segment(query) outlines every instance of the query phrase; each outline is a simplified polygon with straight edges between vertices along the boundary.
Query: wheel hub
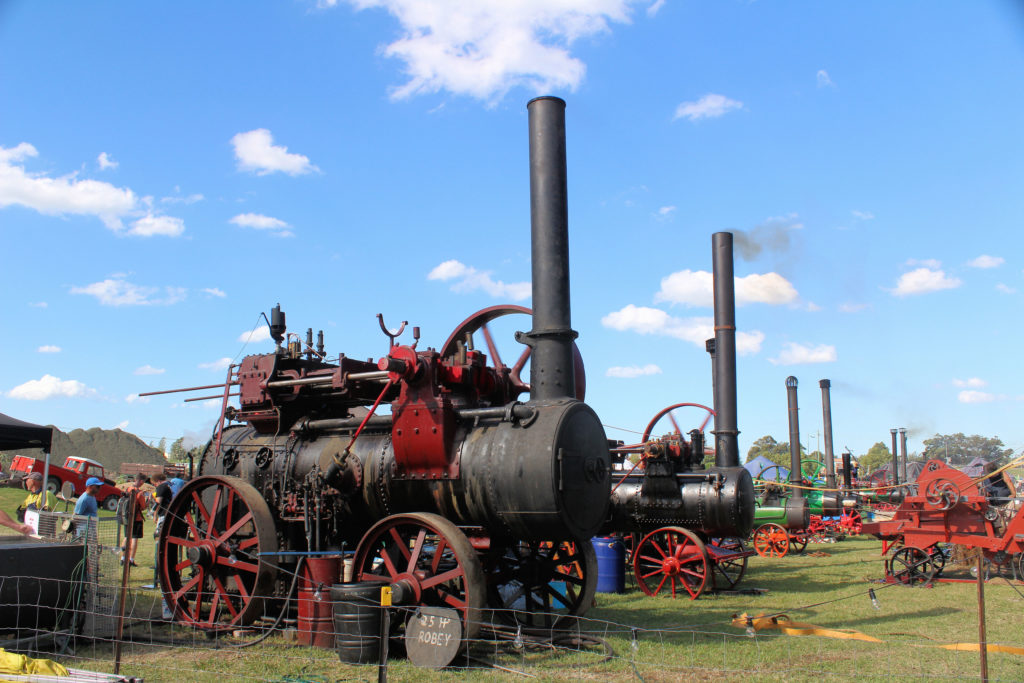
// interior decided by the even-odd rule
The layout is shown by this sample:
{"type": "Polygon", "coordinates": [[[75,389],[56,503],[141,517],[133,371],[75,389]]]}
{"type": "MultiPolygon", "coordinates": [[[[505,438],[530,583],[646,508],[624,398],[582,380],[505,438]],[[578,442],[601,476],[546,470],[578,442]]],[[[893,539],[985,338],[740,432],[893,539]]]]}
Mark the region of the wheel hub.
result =
{"type": "Polygon", "coordinates": [[[662,572],[671,576],[679,575],[681,569],[681,565],[678,559],[673,556],[671,556],[664,559],[662,563],[662,572]]]}
{"type": "Polygon", "coordinates": [[[217,554],[217,545],[211,541],[203,541],[187,549],[186,554],[188,559],[193,565],[197,565],[205,569],[209,569],[214,565],[217,554]]]}

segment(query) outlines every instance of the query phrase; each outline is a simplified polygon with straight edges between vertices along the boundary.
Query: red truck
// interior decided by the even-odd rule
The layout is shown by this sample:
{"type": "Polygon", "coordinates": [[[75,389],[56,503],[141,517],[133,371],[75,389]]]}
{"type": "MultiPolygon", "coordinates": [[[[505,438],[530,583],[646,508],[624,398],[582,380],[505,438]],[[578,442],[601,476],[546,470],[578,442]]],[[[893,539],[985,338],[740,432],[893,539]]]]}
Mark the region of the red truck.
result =
{"type": "MultiPolygon", "coordinates": [[[[80,496],[85,490],[85,482],[92,477],[98,477],[104,482],[97,491],[96,498],[100,507],[110,511],[116,511],[121,492],[110,479],[106,478],[104,466],[95,460],[76,456],[68,456],[62,466],[50,464],[47,488],[56,494],[61,490],[64,483],[69,482],[74,486],[74,496],[80,496]]],[[[44,473],[45,461],[27,456],[15,456],[10,469],[12,477],[23,477],[32,472],[44,473]]]]}

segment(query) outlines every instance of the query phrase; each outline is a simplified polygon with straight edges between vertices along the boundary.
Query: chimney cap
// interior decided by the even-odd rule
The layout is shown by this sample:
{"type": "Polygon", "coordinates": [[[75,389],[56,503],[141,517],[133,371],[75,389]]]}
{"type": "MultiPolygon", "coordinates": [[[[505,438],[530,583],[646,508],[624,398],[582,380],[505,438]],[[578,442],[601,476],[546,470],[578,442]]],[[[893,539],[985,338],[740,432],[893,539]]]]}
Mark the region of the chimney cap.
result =
{"type": "Polygon", "coordinates": [[[798,379],[794,376],[790,376],[785,379],[785,384],[787,388],[795,388],[798,384],[798,379]]]}

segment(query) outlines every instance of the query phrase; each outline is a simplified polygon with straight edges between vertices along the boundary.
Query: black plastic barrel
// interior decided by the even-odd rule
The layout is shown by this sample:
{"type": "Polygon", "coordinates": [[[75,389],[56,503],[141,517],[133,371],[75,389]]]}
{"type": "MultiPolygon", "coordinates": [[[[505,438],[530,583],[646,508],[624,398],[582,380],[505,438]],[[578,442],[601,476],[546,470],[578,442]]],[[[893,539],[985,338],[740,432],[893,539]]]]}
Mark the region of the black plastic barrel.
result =
{"type": "Polygon", "coordinates": [[[381,588],[384,584],[377,582],[365,582],[361,583],[339,584],[331,586],[331,599],[334,604],[333,617],[335,636],[335,645],[340,661],[348,663],[377,663],[380,651],[380,633],[382,614],[380,603],[381,588]]]}

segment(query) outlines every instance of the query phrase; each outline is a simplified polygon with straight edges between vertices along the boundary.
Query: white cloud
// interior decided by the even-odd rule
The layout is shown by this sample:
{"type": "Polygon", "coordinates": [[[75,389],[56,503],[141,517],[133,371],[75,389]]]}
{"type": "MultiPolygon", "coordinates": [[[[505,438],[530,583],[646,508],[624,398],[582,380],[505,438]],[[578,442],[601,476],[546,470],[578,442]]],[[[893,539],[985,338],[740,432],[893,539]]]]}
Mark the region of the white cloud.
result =
{"type": "Polygon", "coordinates": [[[904,274],[900,277],[895,288],[891,290],[893,295],[901,297],[921,294],[959,287],[963,282],[957,278],[947,276],[944,271],[922,267],[904,274]]]}
{"type": "Polygon", "coordinates": [[[226,293],[222,290],[218,288],[203,288],[201,291],[207,294],[212,297],[222,298],[226,298],[226,293]]]}
{"type": "Polygon", "coordinates": [[[122,431],[126,429],[129,424],[129,420],[125,420],[115,425],[115,429],[123,430],[122,431]]]}
{"type": "Polygon", "coordinates": [[[252,171],[259,175],[266,175],[278,171],[293,175],[299,175],[319,171],[306,156],[288,152],[286,147],[273,145],[273,137],[268,129],[258,129],[237,134],[231,138],[239,170],[252,171]]]}
{"type": "Polygon", "coordinates": [[[1000,292],[1006,294],[1014,294],[1018,290],[1003,283],[999,283],[995,285],[995,289],[1000,292]]]}
{"type": "Polygon", "coordinates": [[[269,328],[266,325],[258,327],[254,330],[244,332],[238,337],[237,341],[244,343],[256,343],[269,340],[271,339],[269,328]]]}
{"type": "MultiPolygon", "coordinates": [[[[61,216],[69,214],[95,217],[100,219],[106,227],[116,232],[124,231],[124,219],[139,215],[150,198],[139,198],[130,188],[120,188],[105,182],[87,179],[78,179],[74,173],[59,177],[50,177],[45,174],[28,172],[21,162],[39,156],[36,147],[24,142],[11,149],[0,147],[0,208],[11,206],[22,206],[42,214],[61,216]]],[[[136,220],[127,234],[146,237],[156,235],[178,236],[185,229],[181,219],[147,215],[136,220]]]]}
{"type": "Polygon", "coordinates": [[[67,380],[63,381],[57,377],[47,374],[37,380],[31,380],[16,387],[7,392],[7,397],[24,400],[44,400],[62,397],[82,397],[94,395],[96,392],[77,380],[67,380]]]}
{"type": "MultiPolygon", "coordinates": [[[[652,334],[672,337],[687,341],[703,349],[707,339],[714,337],[714,323],[711,317],[676,318],[659,309],[647,307],[639,307],[631,304],[618,311],[610,313],[602,318],[602,324],[606,327],[622,331],[631,331],[641,334],[652,334]]],[[[758,353],[765,336],[759,331],[736,333],[736,351],[741,354],[758,353]]]]}
{"type": "Polygon", "coordinates": [[[138,376],[155,375],[165,374],[165,369],[157,368],[147,364],[138,368],[134,370],[133,374],[138,376]]]}
{"type": "Polygon", "coordinates": [[[875,218],[874,214],[868,211],[864,211],[852,210],[852,215],[857,218],[864,221],[871,220],[875,218]]]}
{"type": "Polygon", "coordinates": [[[1005,259],[1001,257],[986,255],[981,255],[967,262],[967,265],[975,268],[984,269],[990,269],[998,267],[1005,263],[1005,259]]]}
{"type": "Polygon", "coordinates": [[[112,168],[117,168],[119,164],[105,152],[101,152],[97,158],[97,162],[101,170],[104,170],[112,168]]]}
{"type": "Polygon", "coordinates": [[[644,366],[617,366],[608,368],[605,375],[609,377],[626,378],[635,378],[641,376],[648,376],[662,373],[662,369],[658,366],[654,364],[648,364],[644,366]]]}
{"type": "Polygon", "coordinates": [[[975,390],[965,390],[958,393],[957,398],[960,403],[983,403],[995,401],[997,397],[993,394],[975,390]]]}
{"type": "Polygon", "coordinates": [[[981,388],[986,386],[987,382],[979,378],[974,377],[966,380],[963,380],[955,378],[952,381],[953,386],[959,388],[981,388]]]}
{"type": "Polygon", "coordinates": [[[672,205],[668,206],[664,206],[659,208],[656,215],[660,218],[667,218],[673,214],[677,209],[677,207],[672,205]]]}
{"type": "Polygon", "coordinates": [[[743,108],[743,103],[718,94],[707,94],[695,102],[682,102],[676,109],[674,119],[685,118],[691,121],[695,121],[707,118],[714,118],[722,116],[730,111],[743,108]]]}
{"type": "Polygon", "coordinates": [[[231,223],[243,227],[247,227],[259,230],[265,230],[272,231],[275,236],[282,237],[291,237],[295,235],[289,228],[291,227],[288,223],[276,218],[260,214],[250,213],[243,213],[235,216],[228,221],[231,223]]]}
{"type": "MultiPolygon", "coordinates": [[[[672,274],[662,279],[660,290],[654,295],[655,302],[667,302],[689,306],[698,306],[709,307],[713,306],[713,274],[709,272],[684,270],[672,274]]],[[[756,274],[735,278],[735,288],[736,304],[741,306],[751,303],[763,303],[774,305],[795,303],[799,298],[796,288],[778,273],[756,274]]]]}
{"type": "Polygon", "coordinates": [[[39,308],[46,308],[48,307],[48,303],[44,301],[40,301],[42,302],[31,302],[30,301],[29,306],[39,308]]]}
{"type": "Polygon", "coordinates": [[[505,298],[517,301],[530,297],[532,291],[530,282],[508,283],[493,280],[490,271],[479,271],[456,260],[450,260],[442,263],[430,271],[427,280],[455,281],[451,286],[451,290],[460,293],[468,293],[481,289],[490,295],[497,298],[505,298]]]}
{"type": "Polygon", "coordinates": [[[125,401],[128,403],[137,403],[146,404],[150,402],[150,397],[142,397],[137,394],[131,394],[125,397],[125,401]]]}
{"type": "Polygon", "coordinates": [[[146,237],[158,235],[176,237],[182,234],[185,228],[183,219],[168,216],[154,215],[150,214],[139,219],[134,222],[128,234],[146,237]]]}
{"type": "MultiPolygon", "coordinates": [[[[191,204],[196,203],[205,199],[204,195],[197,193],[185,196],[173,196],[165,197],[160,200],[162,203],[173,204],[177,204],[179,203],[188,205],[191,204]]],[[[177,187],[175,191],[179,191],[177,187]]]]}
{"type": "Polygon", "coordinates": [[[186,289],[178,287],[163,287],[163,297],[157,295],[161,293],[161,289],[157,287],[139,286],[118,277],[98,282],[82,287],[72,287],[70,291],[74,294],[84,294],[93,296],[103,305],[113,306],[132,305],[170,305],[185,300],[186,289]]]}
{"type": "Polygon", "coordinates": [[[835,347],[831,345],[822,344],[815,346],[805,345],[793,342],[786,342],[777,358],[772,358],[768,361],[774,365],[790,365],[834,362],[838,359],[835,347]]]}
{"type": "Polygon", "coordinates": [[[941,261],[934,259],[915,259],[911,258],[906,260],[905,265],[909,267],[922,267],[934,270],[940,269],[942,265],[941,261]]]}
{"type": "Polygon", "coordinates": [[[227,357],[223,357],[215,361],[199,364],[198,368],[206,370],[217,371],[221,371],[225,370],[230,366],[232,359],[227,357]]]}
{"type": "Polygon", "coordinates": [[[666,0],[655,0],[646,10],[647,15],[650,17],[654,17],[657,13],[665,4],[666,0]]]}
{"type": "Polygon", "coordinates": [[[37,352],[42,353],[58,353],[62,351],[61,347],[53,345],[42,345],[37,348],[37,352]]]}
{"type": "MultiPolygon", "coordinates": [[[[512,2],[498,0],[347,0],[358,10],[373,8],[386,9],[402,26],[401,37],[380,49],[383,56],[397,58],[405,63],[406,83],[391,90],[391,98],[398,99],[444,91],[493,103],[514,87],[522,87],[538,93],[577,88],[587,69],[582,61],[571,56],[569,48],[576,40],[608,31],[610,22],[628,23],[631,6],[641,0],[561,0],[557,2],[512,2]]],[[[334,6],[339,0],[320,0],[321,5],[334,6]]]]}
{"type": "Polygon", "coordinates": [[[853,313],[862,311],[870,308],[870,304],[860,303],[857,304],[853,303],[844,303],[839,306],[839,311],[846,313],[853,313]]]}
{"type": "Polygon", "coordinates": [[[817,71],[816,76],[817,85],[819,88],[826,87],[834,87],[834,84],[826,70],[822,69],[817,71]]]}

